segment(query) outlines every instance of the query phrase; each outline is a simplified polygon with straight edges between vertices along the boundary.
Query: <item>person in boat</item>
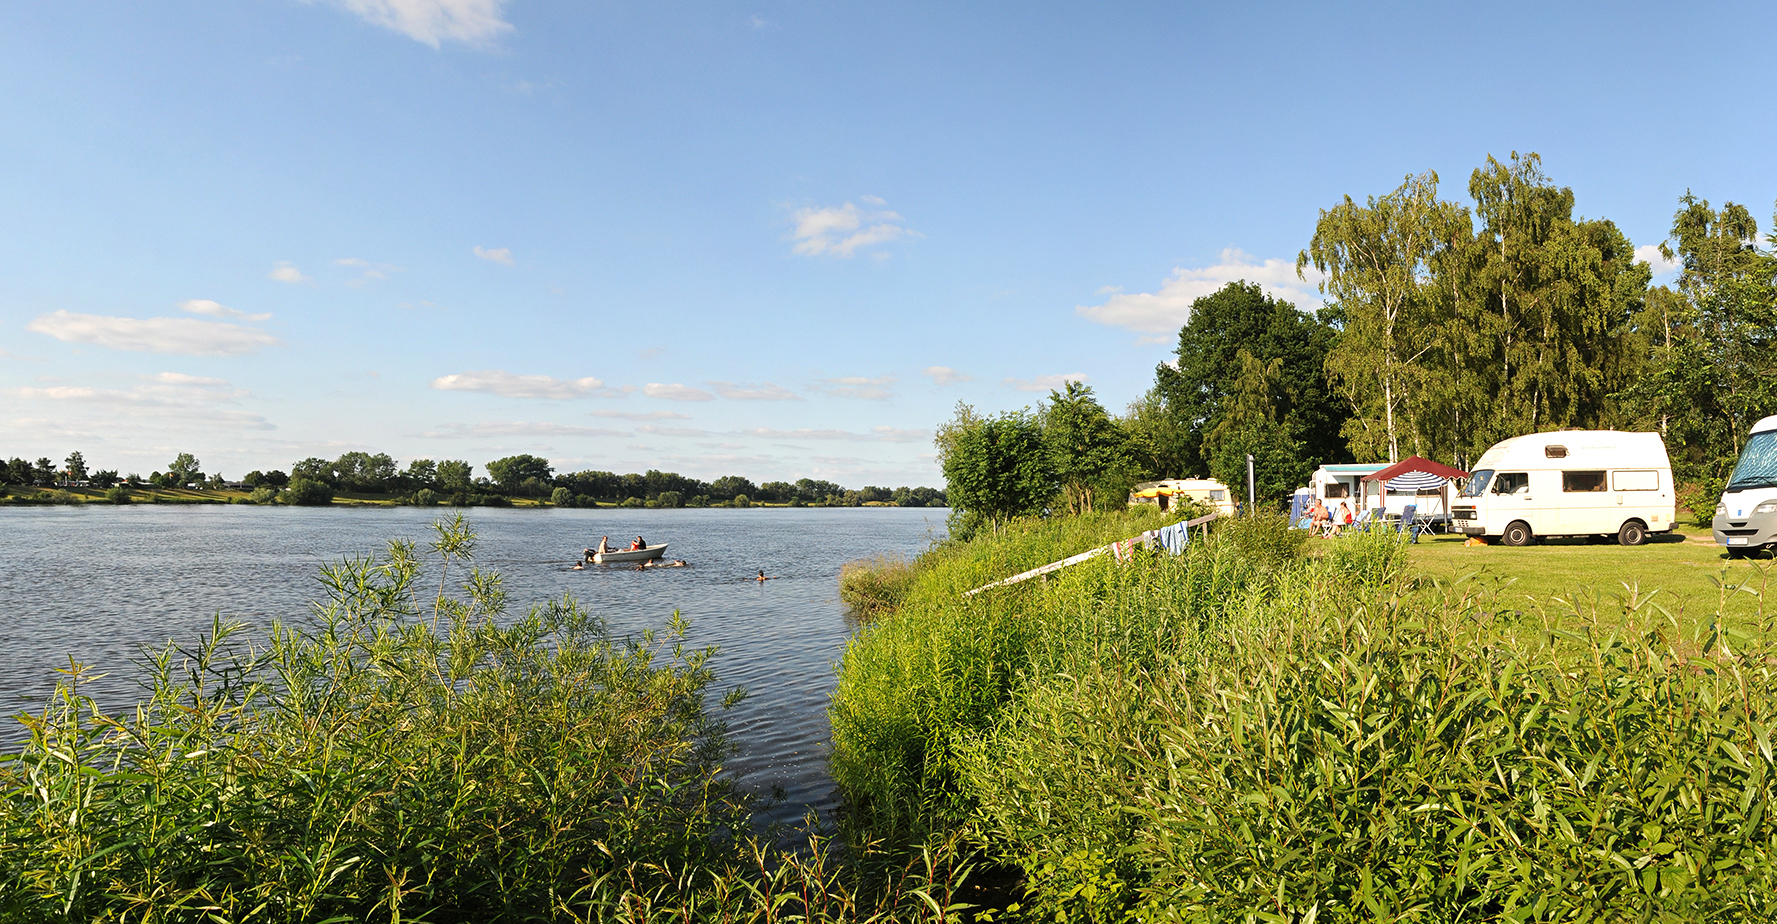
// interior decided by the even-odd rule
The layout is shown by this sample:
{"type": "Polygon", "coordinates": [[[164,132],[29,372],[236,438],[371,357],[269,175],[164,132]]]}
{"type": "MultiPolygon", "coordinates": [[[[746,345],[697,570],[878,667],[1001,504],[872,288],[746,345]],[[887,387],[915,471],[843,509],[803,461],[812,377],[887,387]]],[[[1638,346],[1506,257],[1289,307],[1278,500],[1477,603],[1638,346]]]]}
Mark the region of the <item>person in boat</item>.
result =
{"type": "Polygon", "coordinates": [[[638,535],[629,547],[630,551],[641,550],[646,548],[645,542],[642,536],[638,535]]]}
{"type": "MultiPolygon", "coordinates": [[[[613,551],[610,545],[608,534],[607,536],[602,536],[596,551],[597,553],[602,554],[613,551]]],[[[592,554],[594,550],[588,550],[588,559],[592,559],[592,554]]]]}

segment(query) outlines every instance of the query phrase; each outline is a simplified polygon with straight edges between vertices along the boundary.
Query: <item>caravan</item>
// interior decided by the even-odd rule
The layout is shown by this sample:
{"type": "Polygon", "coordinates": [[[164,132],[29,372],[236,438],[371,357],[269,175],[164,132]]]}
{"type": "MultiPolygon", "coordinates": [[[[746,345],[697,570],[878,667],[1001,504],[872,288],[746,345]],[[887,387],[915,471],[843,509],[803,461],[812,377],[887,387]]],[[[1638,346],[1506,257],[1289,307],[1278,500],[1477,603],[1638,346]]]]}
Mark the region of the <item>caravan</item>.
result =
{"type": "Polygon", "coordinates": [[[1712,529],[1716,543],[1726,548],[1730,558],[1738,558],[1765,548],[1777,547],[1777,416],[1764,418],[1754,425],[1714,513],[1712,529]]]}
{"type": "Polygon", "coordinates": [[[1540,536],[1614,536],[1624,546],[1642,545],[1649,533],[1665,533],[1673,529],[1676,507],[1669,457],[1659,433],[1569,430],[1514,437],[1497,443],[1480,457],[1470,480],[1451,507],[1456,531],[1473,536],[1498,536],[1506,545],[1525,546],[1540,536]]]}

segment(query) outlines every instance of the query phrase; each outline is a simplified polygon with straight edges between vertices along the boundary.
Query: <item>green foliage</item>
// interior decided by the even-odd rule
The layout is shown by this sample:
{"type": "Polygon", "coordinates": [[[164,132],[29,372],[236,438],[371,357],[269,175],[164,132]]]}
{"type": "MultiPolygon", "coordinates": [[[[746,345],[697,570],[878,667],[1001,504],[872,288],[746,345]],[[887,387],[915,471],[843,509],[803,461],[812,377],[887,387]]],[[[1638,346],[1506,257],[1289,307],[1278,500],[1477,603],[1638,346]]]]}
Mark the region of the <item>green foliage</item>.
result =
{"type": "Polygon", "coordinates": [[[279,497],[284,504],[305,506],[321,506],[331,504],[333,497],[333,490],[324,482],[303,477],[293,477],[287,489],[279,497]]]}
{"type": "Polygon", "coordinates": [[[269,485],[262,485],[251,490],[248,499],[253,503],[263,505],[277,503],[280,493],[278,489],[269,485]]]}
{"type": "Polygon", "coordinates": [[[965,537],[984,524],[998,528],[1011,518],[1040,513],[1057,491],[1040,423],[1024,412],[1007,412],[992,418],[979,418],[969,406],[959,403],[954,420],[939,428],[935,441],[947,484],[946,494],[953,509],[951,532],[965,537]]]}
{"type": "Polygon", "coordinates": [[[421,488],[414,493],[412,497],[412,505],[425,507],[434,506],[439,503],[439,495],[430,488],[421,488]]]}
{"type": "Polygon", "coordinates": [[[551,492],[550,499],[551,504],[558,507],[565,507],[572,506],[574,496],[572,490],[566,487],[557,487],[551,492]]]}
{"type": "Polygon", "coordinates": [[[553,470],[547,459],[528,454],[520,454],[488,462],[486,466],[489,476],[505,493],[531,496],[526,492],[527,481],[534,479],[537,487],[553,478],[553,470]]]}
{"type": "Polygon", "coordinates": [[[1049,400],[1039,411],[1038,418],[1051,470],[1059,484],[1071,513],[1091,512],[1099,505],[1123,506],[1138,473],[1130,453],[1128,435],[1097,402],[1090,387],[1079,382],[1069,381],[1062,392],[1051,391],[1049,400]]]}
{"type": "Polygon", "coordinates": [[[128,487],[124,485],[114,485],[106,490],[105,496],[107,501],[112,504],[123,505],[131,502],[131,493],[128,487]]]}
{"type": "Polygon", "coordinates": [[[839,598],[856,614],[871,616],[891,611],[902,603],[916,576],[915,563],[903,557],[884,555],[869,559],[848,562],[842,566],[839,579],[839,598]]]}

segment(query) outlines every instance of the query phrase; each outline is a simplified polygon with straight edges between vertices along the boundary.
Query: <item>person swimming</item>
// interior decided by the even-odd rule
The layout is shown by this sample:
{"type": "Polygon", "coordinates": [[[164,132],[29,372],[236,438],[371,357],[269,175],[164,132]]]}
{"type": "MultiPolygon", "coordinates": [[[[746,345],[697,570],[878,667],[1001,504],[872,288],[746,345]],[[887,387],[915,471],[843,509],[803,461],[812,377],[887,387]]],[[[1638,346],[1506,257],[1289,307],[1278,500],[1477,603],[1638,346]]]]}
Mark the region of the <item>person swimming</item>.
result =
{"type": "Polygon", "coordinates": [[[760,569],[755,580],[758,582],[763,582],[774,578],[766,576],[762,569],[760,569]]]}

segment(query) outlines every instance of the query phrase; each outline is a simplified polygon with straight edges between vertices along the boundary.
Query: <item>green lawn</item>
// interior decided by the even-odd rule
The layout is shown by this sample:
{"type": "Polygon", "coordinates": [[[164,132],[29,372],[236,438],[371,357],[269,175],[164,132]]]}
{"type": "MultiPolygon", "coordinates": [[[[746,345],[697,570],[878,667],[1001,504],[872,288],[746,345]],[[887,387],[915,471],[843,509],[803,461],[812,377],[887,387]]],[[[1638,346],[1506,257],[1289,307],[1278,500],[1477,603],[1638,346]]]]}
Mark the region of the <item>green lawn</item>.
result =
{"type": "Polygon", "coordinates": [[[1624,547],[1614,544],[1588,544],[1581,540],[1543,540],[1529,547],[1465,546],[1461,536],[1424,536],[1411,552],[1409,573],[1448,582],[1473,573],[1482,581],[1498,582],[1501,603],[1531,609],[1560,610],[1576,600],[1626,598],[1633,591],[1672,612],[1687,629],[1706,624],[1719,607],[1738,627],[1750,627],[1758,617],[1760,597],[1751,591],[1763,591],[1767,577],[1777,578],[1777,566],[1769,561],[1729,561],[1724,550],[1713,542],[1709,530],[1683,526],[1672,534],[1652,537],[1644,547],[1624,547]]]}

